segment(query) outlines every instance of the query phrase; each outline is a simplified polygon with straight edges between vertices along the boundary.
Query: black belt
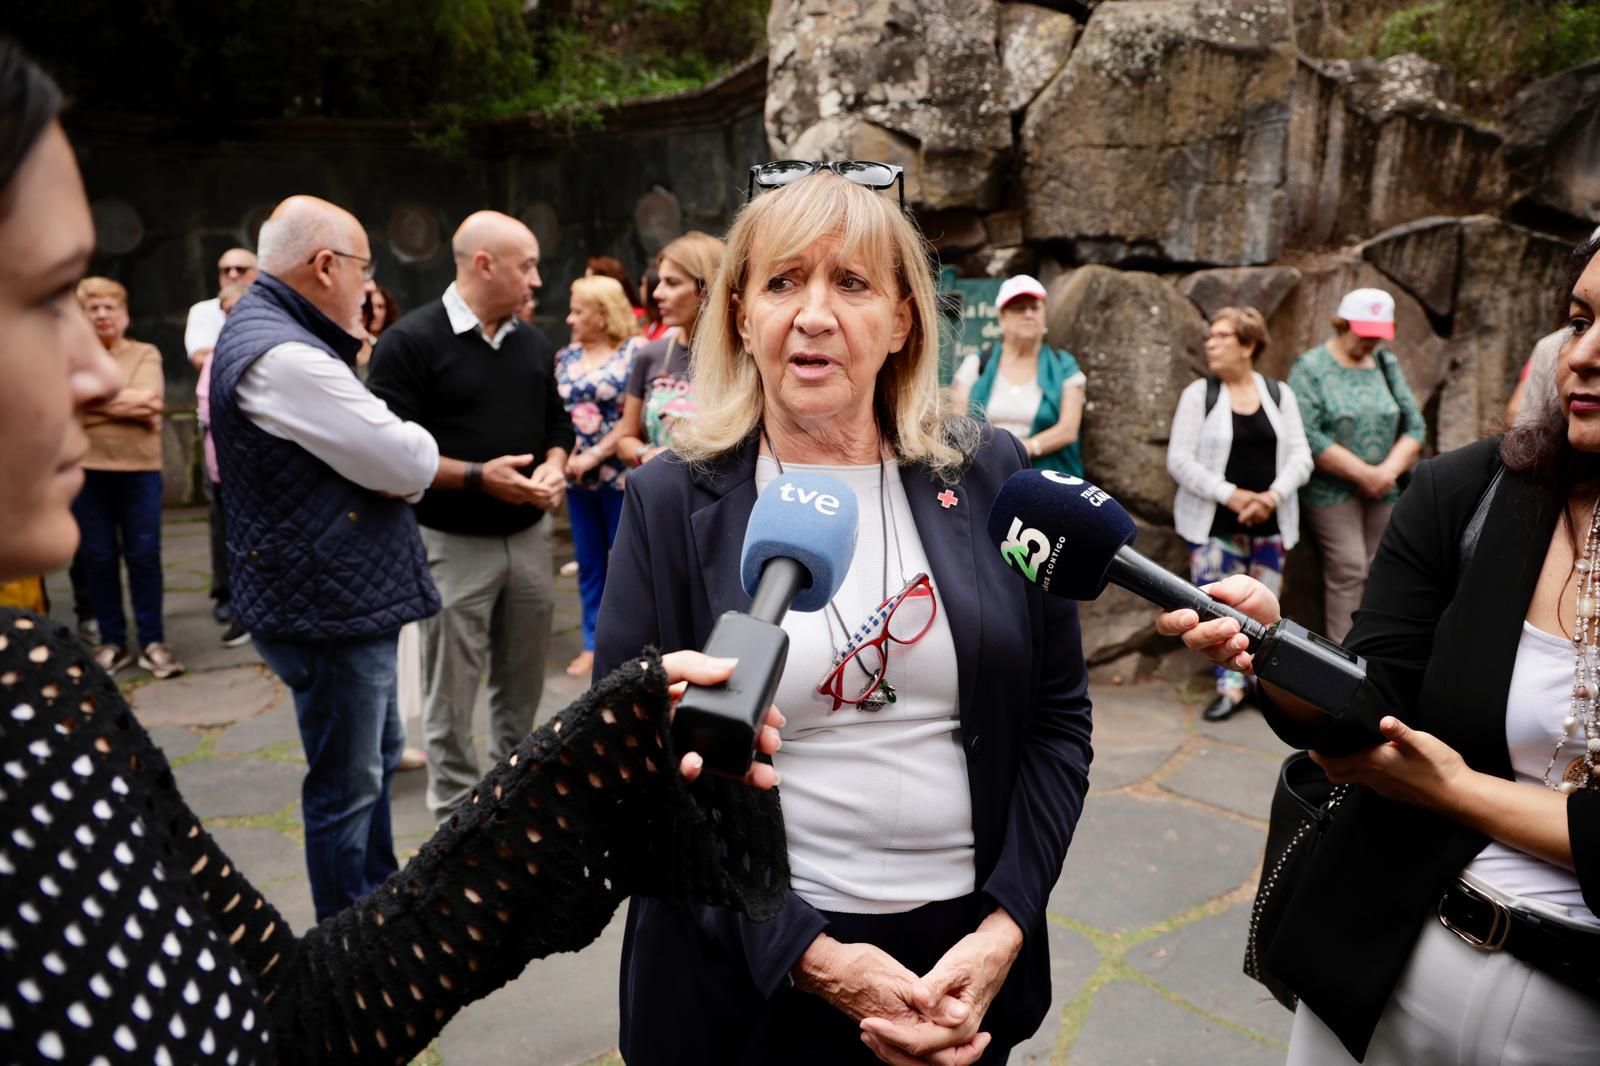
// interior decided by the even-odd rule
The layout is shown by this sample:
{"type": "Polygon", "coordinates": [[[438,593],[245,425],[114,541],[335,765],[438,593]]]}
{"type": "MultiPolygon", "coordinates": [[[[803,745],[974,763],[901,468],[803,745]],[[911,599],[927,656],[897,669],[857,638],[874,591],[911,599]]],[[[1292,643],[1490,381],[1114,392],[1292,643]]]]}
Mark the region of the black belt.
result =
{"type": "Polygon", "coordinates": [[[1436,915],[1443,926],[1468,944],[1482,951],[1506,951],[1539,971],[1600,1002],[1600,928],[1593,931],[1505,905],[1482,894],[1458,879],[1449,886],[1439,901],[1436,915]]]}

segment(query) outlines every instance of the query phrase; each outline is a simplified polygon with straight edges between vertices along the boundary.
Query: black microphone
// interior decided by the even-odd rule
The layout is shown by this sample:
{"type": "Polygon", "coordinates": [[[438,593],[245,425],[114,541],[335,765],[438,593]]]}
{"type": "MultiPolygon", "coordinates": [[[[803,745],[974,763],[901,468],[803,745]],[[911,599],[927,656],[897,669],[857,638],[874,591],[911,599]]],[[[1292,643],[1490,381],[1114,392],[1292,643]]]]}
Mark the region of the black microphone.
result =
{"type": "Polygon", "coordinates": [[[1233,618],[1249,641],[1256,675],[1338,718],[1366,679],[1366,660],[1287,618],[1266,627],[1153,562],[1130,546],[1137,530],[1130,516],[1108,493],[1082,479],[1053,471],[1023,470],[1011,476],[998,494],[988,517],[988,531],[1007,563],[1045,592],[1077,600],[1095,599],[1111,582],[1164,609],[1193,609],[1204,619],[1233,618]]]}
{"type": "Polygon", "coordinates": [[[858,504],[852,489],[837,479],[814,473],[782,473],[759,496],[750,516],[741,557],[741,582],[752,600],[748,613],[726,611],[718,620],[703,649],[709,655],[740,660],[729,680],[711,687],[690,686],[675,711],[672,730],[677,749],[701,753],[706,771],[741,779],[751,764],[755,741],[786,664],[789,640],[780,623],[790,609],[809,612],[823,609],[836,593],[853,559],[858,521],[858,504]]]}

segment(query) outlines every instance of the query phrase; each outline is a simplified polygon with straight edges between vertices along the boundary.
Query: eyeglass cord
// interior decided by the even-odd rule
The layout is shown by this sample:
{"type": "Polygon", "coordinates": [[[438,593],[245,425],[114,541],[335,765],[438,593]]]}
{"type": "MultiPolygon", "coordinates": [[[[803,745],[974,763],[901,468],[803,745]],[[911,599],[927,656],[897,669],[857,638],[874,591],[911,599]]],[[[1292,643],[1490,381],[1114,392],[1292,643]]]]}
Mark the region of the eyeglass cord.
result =
{"type": "MultiPolygon", "coordinates": [[[[892,518],[886,496],[886,474],[880,437],[878,464],[879,469],[878,490],[880,506],[881,553],[880,603],[887,599],[887,590],[889,523],[892,518]]],[[[785,471],[764,424],[761,429],[761,436],[781,476],[785,471]]],[[[828,605],[848,644],[849,638],[849,628],[834,600],[830,598],[828,605]]],[[[833,652],[836,658],[840,650],[834,640],[831,620],[825,615],[825,624],[833,652]]],[[[894,540],[898,559],[903,570],[903,556],[896,523],[894,540]]],[[[858,669],[870,680],[873,676],[856,655],[853,659],[858,669]]],[[[886,677],[880,683],[886,683],[886,677]]]]}

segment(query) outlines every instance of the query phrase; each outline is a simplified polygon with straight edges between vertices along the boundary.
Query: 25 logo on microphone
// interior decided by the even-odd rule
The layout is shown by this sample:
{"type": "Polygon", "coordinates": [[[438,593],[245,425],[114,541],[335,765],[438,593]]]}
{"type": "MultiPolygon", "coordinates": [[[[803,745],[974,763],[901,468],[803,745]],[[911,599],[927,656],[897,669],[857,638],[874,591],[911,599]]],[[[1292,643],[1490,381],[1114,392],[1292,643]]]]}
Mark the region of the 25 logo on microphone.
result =
{"type": "Polygon", "coordinates": [[[1049,557],[1051,547],[1049,539],[1040,530],[1023,527],[1021,518],[1014,518],[1009,529],[1006,539],[1001,544],[1001,556],[1031,582],[1037,583],[1039,566],[1049,557]]]}

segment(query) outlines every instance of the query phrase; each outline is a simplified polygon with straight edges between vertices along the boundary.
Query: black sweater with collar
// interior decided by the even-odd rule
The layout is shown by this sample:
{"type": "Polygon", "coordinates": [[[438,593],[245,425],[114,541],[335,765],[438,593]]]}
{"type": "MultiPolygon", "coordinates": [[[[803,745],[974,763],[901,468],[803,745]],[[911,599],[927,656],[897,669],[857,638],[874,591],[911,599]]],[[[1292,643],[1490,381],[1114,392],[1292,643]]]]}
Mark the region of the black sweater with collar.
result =
{"type": "MultiPolygon", "coordinates": [[[[538,328],[519,322],[494,349],[478,330],[455,334],[442,300],[434,300],[401,318],[382,334],[374,353],[368,385],[400,418],[419,423],[435,437],[442,457],[482,463],[503,455],[532,454],[533,460],[522,472],[543,461],[549,448],[573,449],[575,436],[555,379],[554,352],[538,328]]],[[[415,508],[418,523],[433,530],[473,535],[504,536],[527,529],[543,518],[543,512],[529,504],[508,504],[481,491],[430,489],[415,508]]]]}

